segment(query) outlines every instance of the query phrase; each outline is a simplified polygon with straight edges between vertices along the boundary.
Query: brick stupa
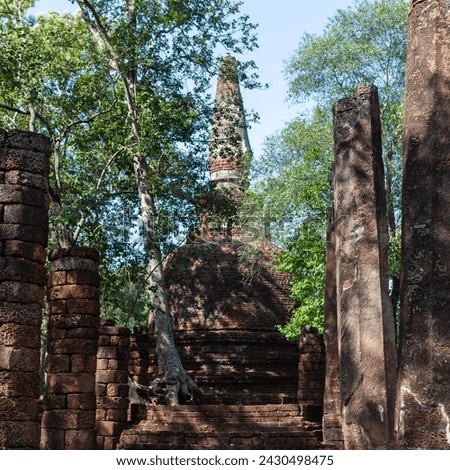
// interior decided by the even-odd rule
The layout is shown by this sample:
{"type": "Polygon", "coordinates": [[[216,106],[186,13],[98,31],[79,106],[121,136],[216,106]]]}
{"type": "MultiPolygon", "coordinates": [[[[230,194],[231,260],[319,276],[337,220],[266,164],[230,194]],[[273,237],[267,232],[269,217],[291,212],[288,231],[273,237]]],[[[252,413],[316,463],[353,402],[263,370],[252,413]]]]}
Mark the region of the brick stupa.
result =
{"type": "Polygon", "coordinates": [[[289,276],[273,269],[277,248],[267,240],[257,236],[245,226],[236,214],[230,215],[226,210],[222,213],[218,206],[239,206],[248,182],[246,172],[251,154],[245,123],[243,103],[239,88],[236,59],[227,57],[222,60],[219,74],[210,143],[209,163],[210,175],[215,191],[202,215],[199,229],[182,248],[171,254],[166,264],[167,283],[170,287],[174,335],[183,364],[200,389],[201,394],[197,401],[203,404],[251,404],[296,403],[298,382],[298,344],[288,342],[277,330],[277,325],[285,324],[295,306],[290,297],[289,276]]]}

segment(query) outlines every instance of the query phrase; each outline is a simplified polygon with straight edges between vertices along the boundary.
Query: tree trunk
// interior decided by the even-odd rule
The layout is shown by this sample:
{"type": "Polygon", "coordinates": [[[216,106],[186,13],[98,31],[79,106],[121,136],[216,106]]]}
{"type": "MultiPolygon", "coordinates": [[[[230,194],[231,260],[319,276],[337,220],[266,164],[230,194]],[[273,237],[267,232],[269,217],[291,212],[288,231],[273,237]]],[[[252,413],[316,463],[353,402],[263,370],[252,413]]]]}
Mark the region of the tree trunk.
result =
{"type": "MultiPolygon", "coordinates": [[[[158,376],[154,381],[154,385],[164,385],[166,398],[170,404],[177,404],[180,390],[188,400],[192,399],[193,392],[197,389],[195,382],[189,377],[182,365],[174,340],[172,330],[172,322],[167,289],[165,285],[161,251],[157,236],[156,227],[157,214],[154,198],[147,184],[148,165],[144,155],[137,153],[133,159],[134,172],[141,206],[141,214],[144,230],[144,244],[148,257],[148,273],[149,291],[151,298],[151,314],[154,318],[158,363],[158,376]]],[[[97,43],[100,50],[105,51],[109,61],[110,67],[120,75],[124,88],[124,93],[131,125],[130,133],[133,142],[139,145],[141,134],[139,112],[135,99],[137,95],[137,68],[136,51],[132,52],[130,57],[120,57],[112,42],[101,17],[93,4],[88,0],[77,0],[81,10],[84,21],[97,43]]],[[[135,1],[130,1],[125,4],[127,11],[127,19],[132,35],[136,35],[136,6],[135,1]]]]}
{"type": "MultiPolygon", "coordinates": [[[[169,404],[179,404],[179,391],[189,401],[193,398],[193,394],[198,387],[186,372],[181,362],[175,343],[172,330],[172,321],[167,289],[165,284],[162,257],[160,246],[157,240],[156,223],[157,214],[154,199],[150,193],[146,180],[147,172],[147,165],[144,157],[137,154],[134,158],[134,168],[140,201],[144,235],[144,246],[149,258],[147,269],[149,288],[151,299],[151,306],[154,323],[158,364],[158,375],[154,381],[154,385],[161,385],[165,387],[166,398],[169,404]]],[[[149,316],[149,324],[151,321],[149,316]]]]}

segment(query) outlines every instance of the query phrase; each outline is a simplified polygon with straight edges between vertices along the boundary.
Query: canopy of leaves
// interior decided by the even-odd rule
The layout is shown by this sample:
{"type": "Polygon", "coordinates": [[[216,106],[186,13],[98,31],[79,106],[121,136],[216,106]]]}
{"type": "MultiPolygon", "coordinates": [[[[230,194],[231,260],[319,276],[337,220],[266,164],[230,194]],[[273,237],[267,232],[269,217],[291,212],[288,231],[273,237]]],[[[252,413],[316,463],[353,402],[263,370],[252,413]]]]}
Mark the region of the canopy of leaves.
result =
{"type": "MultiPolygon", "coordinates": [[[[158,241],[168,253],[196,221],[195,200],[209,189],[206,174],[209,123],[212,111],[211,78],[216,75],[221,53],[240,54],[256,47],[255,28],[247,16],[239,13],[241,2],[230,0],[187,1],[171,0],[98,0],[89,2],[99,15],[120,60],[120,69],[111,68],[110,56],[98,46],[80,13],[74,15],[51,13],[37,17],[26,15],[34,1],[0,0],[0,127],[37,130],[51,137],[53,147],[51,185],[54,196],[51,230],[54,244],[60,243],[62,231],[80,243],[96,247],[102,254],[105,309],[126,321],[129,312],[118,313],[125,304],[119,302],[118,286],[129,291],[126,295],[133,297],[135,290],[145,284],[145,254],[142,249],[142,233],[139,221],[139,200],[133,173],[133,155],[139,152],[146,156],[149,166],[147,183],[156,198],[158,216],[155,222],[158,241]],[[141,131],[139,142],[131,138],[129,113],[124,97],[123,73],[132,78],[136,84],[133,100],[138,110],[141,131]]],[[[254,86],[256,77],[251,70],[255,64],[241,62],[239,72],[243,85],[254,86]]],[[[133,304],[143,309],[145,295],[133,304]]]]}
{"type": "Polygon", "coordinates": [[[264,154],[261,160],[254,163],[254,174],[261,180],[254,187],[251,199],[267,212],[270,207],[271,229],[275,241],[285,249],[279,261],[279,268],[292,273],[292,294],[299,304],[288,324],[279,327],[288,339],[297,339],[302,325],[308,324],[323,329],[323,314],[327,212],[330,190],[330,167],[333,157],[333,140],[331,107],[339,99],[351,95],[358,84],[364,82],[375,84],[379,89],[383,126],[383,143],[386,169],[386,180],[391,218],[391,270],[398,268],[398,234],[395,229],[398,224],[401,187],[401,148],[402,118],[407,31],[407,2],[403,0],[357,0],[352,7],[338,11],[329,20],[321,35],[304,34],[298,48],[286,64],[286,76],[289,82],[289,96],[294,102],[313,103],[314,110],[310,115],[293,120],[282,130],[266,140],[264,154]]]}

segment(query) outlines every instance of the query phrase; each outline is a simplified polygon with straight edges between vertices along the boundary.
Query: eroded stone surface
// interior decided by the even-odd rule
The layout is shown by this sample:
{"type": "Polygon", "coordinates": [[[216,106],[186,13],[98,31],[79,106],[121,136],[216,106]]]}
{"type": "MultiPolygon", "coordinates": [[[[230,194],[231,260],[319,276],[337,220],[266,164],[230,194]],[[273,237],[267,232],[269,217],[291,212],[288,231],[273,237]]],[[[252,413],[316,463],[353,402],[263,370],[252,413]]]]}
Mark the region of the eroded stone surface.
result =
{"type": "Polygon", "coordinates": [[[381,155],[381,129],[377,88],[362,83],[356,90],[353,96],[339,101],[334,108],[335,130],[334,199],[334,230],[336,245],[336,288],[337,324],[340,359],[342,422],[345,449],[368,449],[387,448],[392,441],[393,435],[395,388],[395,367],[396,363],[393,313],[388,293],[387,246],[388,240],[383,165],[381,155]]]}
{"type": "Polygon", "coordinates": [[[450,9],[448,0],[411,1],[407,62],[405,108],[403,202],[403,234],[401,287],[400,338],[399,343],[400,359],[397,397],[398,417],[398,443],[401,448],[450,448],[449,420],[450,402],[450,314],[450,132],[450,9]]]}
{"type": "Polygon", "coordinates": [[[40,327],[46,280],[45,259],[45,249],[48,237],[48,196],[47,192],[50,148],[50,142],[46,137],[29,132],[0,130],[0,449],[37,449],[39,445],[39,421],[37,401],[40,393],[39,375],[40,355],[40,327]]]}

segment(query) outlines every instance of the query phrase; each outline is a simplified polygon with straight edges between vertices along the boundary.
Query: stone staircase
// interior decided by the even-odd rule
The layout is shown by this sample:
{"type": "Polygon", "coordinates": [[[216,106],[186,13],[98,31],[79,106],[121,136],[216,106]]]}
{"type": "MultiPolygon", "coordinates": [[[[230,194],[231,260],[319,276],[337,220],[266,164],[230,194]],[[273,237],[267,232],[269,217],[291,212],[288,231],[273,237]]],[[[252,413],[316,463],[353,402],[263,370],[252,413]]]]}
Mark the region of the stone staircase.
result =
{"type": "Polygon", "coordinates": [[[172,449],[176,450],[183,449],[193,450],[210,449],[228,450],[284,449],[309,450],[321,448],[322,434],[319,423],[306,422],[300,417],[298,405],[286,404],[273,405],[200,405],[154,406],[134,408],[134,423],[122,433],[118,449],[143,450],[149,449],[162,450],[172,449]]]}

